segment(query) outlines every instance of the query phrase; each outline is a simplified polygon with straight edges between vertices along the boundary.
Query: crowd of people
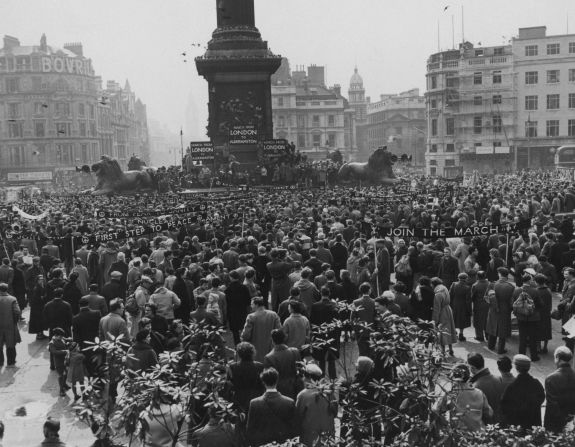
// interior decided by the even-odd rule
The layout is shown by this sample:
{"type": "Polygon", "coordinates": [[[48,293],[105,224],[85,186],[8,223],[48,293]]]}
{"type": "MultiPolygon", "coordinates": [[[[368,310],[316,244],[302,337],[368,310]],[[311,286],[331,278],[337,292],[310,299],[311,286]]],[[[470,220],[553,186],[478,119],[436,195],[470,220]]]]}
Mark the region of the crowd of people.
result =
{"type": "MultiPolygon", "coordinates": [[[[474,186],[451,188],[449,194],[409,196],[388,189],[336,187],[316,190],[254,191],[235,197],[171,198],[172,208],[189,200],[206,204],[206,213],[187,225],[134,238],[76,245],[77,237],[138,227],[133,219],[99,217],[100,210],[127,216],[133,211],[170,212],[165,196],[102,198],[79,196],[31,197],[19,203],[20,210],[33,215],[49,210],[47,217],[36,220],[26,219],[8,209],[0,216],[0,230],[6,236],[0,248],[0,345],[7,347],[0,357],[0,365],[15,366],[23,310],[29,306],[28,331],[40,341],[49,339],[50,367],[57,374],[62,397],[72,388],[75,401],[82,398],[78,387],[102,359],[86,349],[97,337],[108,340],[121,334],[128,347],[129,369],[148,370],[158,363],[159,354],[181,349],[182,333],[188,325],[206,323],[229,331],[234,353],[227,370],[233,404],[246,415],[245,435],[252,446],[296,436],[310,447],[321,433],[334,433],[339,404],[334,393],[321,400],[305,383],[324,377],[338,378],[338,361],[343,340],[357,344],[355,381],[369,393],[371,380],[394,377],[374,356],[373,335],[389,315],[433,322],[440,332],[439,345],[446,355],[453,356],[453,344],[467,341],[463,331],[473,326],[476,339],[498,354],[501,377],[494,377],[485,367],[481,353],[470,353],[466,363],[455,366],[452,376],[460,388],[458,405],[472,410],[460,423],[472,431],[490,422],[528,427],[542,425],[541,406],[547,398],[544,426],[551,431],[561,431],[575,411],[575,374],[571,368],[574,340],[565,332],[565,346],[553,352],[558,369],[543,384],[528,374],[530,365],[548,353],[552,317],[566,323],[575,313],[575,243],[572,212],[575,208],[574,186],[554,173],[528,172],[478,180],[474,186]],[[455,238],[384,237],[390,228],[462,228],[499,225],[526,222],[526,232],[455,238]],[[320,352],[308,349],[316,336],[313,329],[346,318],[354,324],[325,334],[320,352]],[[515,326],[519,333],[519,349],[512,361],[505,344],[515,326]],[[552,308],[553,292],[563,296],[558,307],[552,308]],[[297,366],[303,358],[311,360],[302,370],[297,366]],[[519,375],[510,374],[513,364],[519,375]]],[[[192,446],[232,445],[227,432],[218,426],[216,414],[207,413],[204,427],[192,434],[192,446]]],[[[420,179],[415,189],[430,190],[434,180],[420,179]]],[[[381,426],[373,425],[372,434],[381,436],[381,426]]],[[[113,399],[118,392],[116,382],[109,390],[113,399]]]]}

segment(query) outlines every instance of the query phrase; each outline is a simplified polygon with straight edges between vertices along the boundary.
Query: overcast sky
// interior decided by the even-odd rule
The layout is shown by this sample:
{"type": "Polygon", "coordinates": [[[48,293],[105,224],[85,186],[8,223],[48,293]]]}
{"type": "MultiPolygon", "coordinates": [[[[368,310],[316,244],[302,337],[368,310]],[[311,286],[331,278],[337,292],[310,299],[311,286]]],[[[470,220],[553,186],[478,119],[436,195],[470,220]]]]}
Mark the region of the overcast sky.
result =
{"type": "MultiPolygon", "coordinates": [[[[291,66],[316,64],[326,66],[327,85],[341,84],[345,96],[355,64],[363,78],[367,95],[376,100],[381,93],[395,93],[418,87],[424,92],[426,58],[438,49],[438,23],[441,50],[452,48],[452,15],[454,24],[456,46],[461,40],[463,4],[465,39],[477,45],[480,41],[483,46],[503,44],[516,35],[519,27],[547,25],[548,35],[565,34],[569,15],[571,33],[575,33],[575,2],[570,0],[255,0],[256,24],[273,52],[289,58],[291,66]]],[[[148,107],[148,116],[167,124],[175,132],[182,126],[187,139],[204,138],[207,115],[207,83],[197,75],[193,58],[202,54],[216,24],[216,0],[0,0],[0,33],[18,37],[23,45],[38,45],[42,33],[46,33],[49,46],[63,47],[63,43],[81,41],[84,46],[84,54],[91,59],[96,72],[106,80],[113,79],[123,83],[128,78],[132,88],[148,107]]]]}

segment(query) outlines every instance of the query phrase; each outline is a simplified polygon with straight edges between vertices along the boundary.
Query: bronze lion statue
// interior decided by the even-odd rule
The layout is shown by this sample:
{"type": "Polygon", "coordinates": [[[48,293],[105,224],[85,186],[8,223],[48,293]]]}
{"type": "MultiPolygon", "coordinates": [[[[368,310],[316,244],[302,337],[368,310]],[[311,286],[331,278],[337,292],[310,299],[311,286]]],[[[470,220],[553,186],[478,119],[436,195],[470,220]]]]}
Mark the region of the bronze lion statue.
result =
{"type": "MultiPolygon", "coordinates": [[[[142,170],[136,170],[122,171],[118,161],[103,154],[100,161],[91,166],[91,171],[97,176],[97,183],[94,188],[85,192],[94,195],[115,195],[113,194],[126,195],[150,192],[157,192],[158,188],[155,169],[149,167],[142,170]]],[[[85,172],[89,170],[88,165],[81,168],[85,172]]]]}
{"type": "Polygon", "coordinates": [[[379,148],[372,153],[367,162],[350,162],[342,165],[338,173],[338,181],[345,183],[360,182],[375,185],[396,183],[397,179],[393,171],[393,165],[397,160],[397,156],[389,152],[386,146],[379,148]]]}

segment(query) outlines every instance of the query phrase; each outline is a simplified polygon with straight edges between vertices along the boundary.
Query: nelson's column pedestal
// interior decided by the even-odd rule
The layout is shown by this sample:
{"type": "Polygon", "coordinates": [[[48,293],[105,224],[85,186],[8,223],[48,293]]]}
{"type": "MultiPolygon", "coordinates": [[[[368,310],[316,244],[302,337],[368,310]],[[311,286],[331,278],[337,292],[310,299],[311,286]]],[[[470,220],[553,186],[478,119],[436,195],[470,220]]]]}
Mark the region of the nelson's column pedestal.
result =
{"type": "Polygon", "coordinates": [[[273,138],[273,130],[271,100],[271,75],[280,67],[282,57],[272,54],[255,25],[254,0],[217,0],[217,28],[213,33],[206,52],[195,60],[198,73],[208,81],[209,95],[209,109],[208,136],[214,144],[217,154],[232,155],[242,164],[254,165],[257,160],[257,145],[254,140],[262,141],[273,138]],[[230,137],[233,143],[238,143],[240,139],[229,135],[240,132],[243,126],[248,130],[243,133],[251,134],[246,144],[230,144],[230,137]],[[258,137],[253,139],[253,131],[254,127],[258,137]]]}

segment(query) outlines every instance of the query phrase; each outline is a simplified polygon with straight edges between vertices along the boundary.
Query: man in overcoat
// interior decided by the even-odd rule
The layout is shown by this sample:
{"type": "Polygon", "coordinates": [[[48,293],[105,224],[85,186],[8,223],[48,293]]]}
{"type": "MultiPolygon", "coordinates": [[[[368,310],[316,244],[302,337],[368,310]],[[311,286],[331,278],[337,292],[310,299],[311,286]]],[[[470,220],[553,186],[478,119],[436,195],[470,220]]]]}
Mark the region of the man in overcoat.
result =
{"type": "Polygon", "coordinates": [[[4,365],[4,344],[6,347],[6,354],[7,366],[11,367],[15,365],[16,359],[16,344],[22,341],[17,324],[22,314],[15,297],[8,294],[8,284],[2,282],[0,285],[0,367],[4,365]]]}
{"type": "Polygon", "coordinates": [[[252,343],[256,350],[254,360],[261,362],[272,348],[271,334],[274,329],[281,329],[281,324],[279,316],[273,311],[265,309],[265,303],[263,297],[254,297],[252,300],[252,307],[255,311],[247,316],[245,325],[241,334],[241,340],[252,343]]]}
{"type": "Polygon", "coordinates": [[[544,422],[545,429],[558,433],[562,431],[575,412],[575,373],[571,365],[573,357],[572,352],[566,346],[562,346],[555,350],[554,357],[557,370],[549,375],[545,381],[545,389],[547,401],[544,422]]]}
{"type": "Polygon", "coordinates": [[[497,312],[495,318],[495,330],[489,332],[488,349],[495,350],[497,340],[497,353],[501,355],[506,353],[505,346],[506,339],[511,335],[511,325],[512,299],[515,288],[508,280],[509,269],[501,266],[498,270],[499,280],[494,285],[497,307],[497,312]]]}

